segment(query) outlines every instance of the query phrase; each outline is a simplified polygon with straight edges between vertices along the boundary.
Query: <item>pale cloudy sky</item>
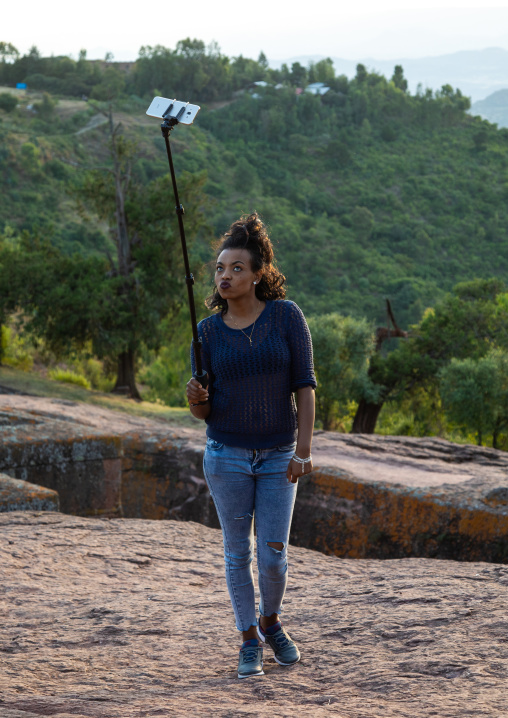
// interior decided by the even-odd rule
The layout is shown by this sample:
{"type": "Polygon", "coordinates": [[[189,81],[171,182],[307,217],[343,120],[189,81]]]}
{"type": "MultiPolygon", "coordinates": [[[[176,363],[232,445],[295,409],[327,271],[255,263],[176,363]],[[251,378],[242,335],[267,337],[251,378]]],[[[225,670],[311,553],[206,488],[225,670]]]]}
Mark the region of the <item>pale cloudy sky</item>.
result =
{"type": "Polygon", "coordinates": [[[297,0],[283,3],[277,0],[258,0],[248,3],[231,0],[182,0],[170,3],[96,0],[74,3],[64,0],[26,0],[19,4],[10,2],[2,9],[0,40],[11,42],[23,53],[34,43],[45,54],[68,54],[76,56],[80,48],[87,49],[89,58],[101,58],[109,50],[118,61],[136,59],[140,46],[161,44],[173,48],[177,41],[189,36],[208,41],[216,40],[225,54],[257,57],[262,49],[271,61],[310,55],[334,56],[349,59],[371,58],[384,59],[438,55],[461,50],[500,47],[508,49],[508,0],[487,0],[488,7],[479,8],[479,0],[384,0],[358,0],[353,3],[334,0],[297,0]]]}

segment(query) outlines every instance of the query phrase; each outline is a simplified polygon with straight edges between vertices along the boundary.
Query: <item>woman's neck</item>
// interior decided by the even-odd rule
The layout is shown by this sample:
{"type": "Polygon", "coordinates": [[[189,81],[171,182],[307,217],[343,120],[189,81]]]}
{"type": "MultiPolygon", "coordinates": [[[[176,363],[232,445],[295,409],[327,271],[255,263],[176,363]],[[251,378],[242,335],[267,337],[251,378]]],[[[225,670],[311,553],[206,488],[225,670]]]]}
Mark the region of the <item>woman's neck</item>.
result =
{"type": "Polygon", "coordinates": [[[231,300],[228,300],[228,313],[239,319],[247,318],[259,312],[264,303],[254,295],[231,300]]]}

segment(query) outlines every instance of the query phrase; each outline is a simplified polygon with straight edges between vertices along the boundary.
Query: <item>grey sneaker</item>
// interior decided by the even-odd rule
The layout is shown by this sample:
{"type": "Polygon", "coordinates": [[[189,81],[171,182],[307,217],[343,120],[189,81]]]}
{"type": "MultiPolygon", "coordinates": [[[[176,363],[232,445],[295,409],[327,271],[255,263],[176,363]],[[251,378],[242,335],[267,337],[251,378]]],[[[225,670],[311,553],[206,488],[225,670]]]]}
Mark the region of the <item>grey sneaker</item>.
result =
{"type": "Polygon", "coordinates": [[[273,649],[275,661],[281,665],[292,665],[300,660],[300,653],[296,645],[280,623],[280,629],[271,635],[264,633],[258,624],[257,630],[260,640],[267,643],[273,649]]]}
{"type": "Polygon", "coordinates": [[[239,653],[238,674],[239,679],[255,676],[259,676],[264,675],[263,666],[263,648],[259,645],[250,645],[241,648],[239,653]]]}

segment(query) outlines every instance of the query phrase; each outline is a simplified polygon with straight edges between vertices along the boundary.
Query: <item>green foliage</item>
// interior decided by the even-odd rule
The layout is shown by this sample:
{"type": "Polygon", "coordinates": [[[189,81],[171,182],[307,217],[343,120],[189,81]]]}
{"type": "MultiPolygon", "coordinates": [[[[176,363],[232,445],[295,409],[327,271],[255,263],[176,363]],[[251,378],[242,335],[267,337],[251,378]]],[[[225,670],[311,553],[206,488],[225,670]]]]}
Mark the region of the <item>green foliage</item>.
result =
{"type": "Polygon", "coordinates": [[[23,371],[30,371],[33,366],[33,348],[26,339],[14,331],[12,327],[2,325],[0,328],[0,363],[9,366],[20,369],[23,371]]]}
{"type": "Polygon", "coordinates": [[[90,389],[91,385],[89,381],[82,375],[72,371],[68,370],[58,369],[53,370],[49,371],[48,376],[52,379],[56,381],[73,384],[80,386],[86,389],[90,389]]]}
{"type": "Polygon", "coordinates": [[[189,345],[185,346],[178,341],[162,347],[155,358],[140,371],[139,377],[141,382],[149,388],[143,392],[145,400],[155,402],[160,402],[169,406],[187,406],[185,391],[185,386],[190,377],[189,360],[189,345]]]}
{"type": "MultiPolygon", "coordinates": [[[[396,68],[391,82],[359,65],[355,79],[335,76],[329,59],[305,68],[297,63],[275,72],[262,61],[224,57],[216,45],[207,46],[199,40],[185,39],[174,48],[145,47],[130,70],[115,62],[89,62],[83,52],[77,61],[67,58],[44,58],[34,49],[2,69],[22,80],[26,71],[60,82],[86,83],[86,90],[74,93],[115,99],[128,128],[127,135],[144,149],[133,166],[134,180],[146,183],[164,174],[164,148],[154,126],[153,141],[133,119],[144,115],[146,101],[132,98],[132,93],[148,98],[156,91],[171,97],[182,93],[195,101],[222,101],[226,106],[213,109],[203,108],[193,128],[178,130],[173,137],[177,167],[209,173],[204,191],[215,199],[208,216],[217,231],[221,231],[238,212],[256,208],[270,224],[281,264],[292,284],[292,296],[308,314],[334,311],[383,321],[383,297],[390,297],[401,327],[418,321],[426,307],[434,305],[459,279],[508,273],[506,177],[508,146],[500,130],[466,114],[468,99],[449,86],[412,95],[403,89],[403,68],[396,68]],[[325,96],[295,95],[295,89],[318,77],[332,88],[325,96]],[[267,80],[269,87],[256,89],[256,99],[244,91],[253,80],[267,80]],[[479,133],[488,140],[481,151],[476,151],[474,136],[479,133]],[[369,220],[363,228],[356,208],[362,208],[369,220]],[[311,285],[304,261],[313,261],[311,285]]],[[[77,144],[60,100],[49,123],[42,126],[40,116],[22,118],[26,141],[39,151],[34,163],[20,151],[14,128],[7,124],[3,130],[3,150],[0,154],[4,190],[0,220],[29,231],[35,227],[52,235],[57,246],[70,247],[74,242],[76,222],[63,190],[77,180],[78,167],[104,164],[104,144],[99,141],[100,130],[80,135],[77,144]]],[[[98,240],[82,242],[87,253],[110,244],[99,221],[89,234],[98,240]]],[[[38,86],[52,93],[57,91],[41,80],[38,86]]]]}
{"type": "Polygon", "coordinates": [[[404,92],[406,92],[408,88],[408,83],[404,76],[403,71],[403,67],[400,65],[396,65],[394,69],[394,73],[392,77],[392,81],[396,87],[404,92]]]}
{"type": "Polygon", "coordinates": [[[427,310],[419,324],[413,327],[408,340],[401,340],[395,349],[386,355],[378,353],[372,358],[369,373],[370,380],[376,386],[383,401],[390,400],[415,416],[415,431],[420,434],[444,433],[444,424],[438,391],[442,374],[454,359],[474,362],[484,358],[495,348],[504,351],[508,350],[508,303],[505,285],[500,279],[461,282],[432,309],[427,310]]]}
{"type": "Polygon", "coordinates": [[[487,434],[492,435],[492,445],[496,447],[499,433],[508,426],[508,353],[498,350],[491,350],[487,355],[479,359],[468,358],[464,359],[453,358],[450,363],[440,371],[440,390],[446,413],[453,422],[476,433],[478,445],[482,445],[487,434]]]}
{"type": "Polygon", "coordinates": [[[16,97],[10,93],[2,92],[0,95],[0,109],[8,113],[12,112],[17,106],[18,102],[16,97]]]}
{"type": "Polygon", "coordinates": [[[118,68],[114,66],[111,66],[106,68],[102,75],[101,81],[92,88],[91,97],[96,100],[109,102],[121,96],[126,86],[126,81],[125,74],[118,68]]]}
{"type": "Polygon", "coordinates": [[[179,403],[188,342],[167,330],[185,296],[164,146],[155,121],[152,135],[141,122],[148,99],[156,93],[206,103],[192,129],[176,129],[172,141],[181,197],[184,202],[193,269],[209,261],[210,226],[217,235],[241,212],[256,208],[269,224],[281,268],[288,277],[289,294],[309,316],[335,312],[384,324],[384,298],[389,297],[400,327],[414,326],[410,337],[391,352],[371,356],[368,382],[335,395],[330,422],[349,416],[353,401],[372,395],[391,400],[387,410],[411,420],[393,419],[391,426],[414,433],[450,431],[439,402],[439,375],[452,358],[482,360],[494,346],[506,350],[508,296],[501,280],[508,276],[508,144],[502,130],[467,114],[470,100],[448,85],[410,95],[400,66],[389,81],[359,64],[355,78],[336,77],[330,61],[271,70],[264,58],[225,57],[216,46],[187,38],[174,48],[144,47],[132,67],[109,61],[91,63],[81,51],[78,60],[64,57],[43,58],[35,47],[23,56],[0,43],[0,83],[28,80],[30,89],[52,94],[34,99],[49,112],[3,114],[0,130],[0,181],[2,185],[0,228],[8,226],[0,248],[0,314],[4,319],[23,306],[29,331],[46,338],[49,348],[61,356],[84,351],[109,359],[126,344],[132,330],[145,363],[141,376],[155,396],[179,403]],[[74,133],[104,106],[63,99],[93,95],[100,102],[112,99],[125,127],[122,163],[130,154],[126,215],[134,238],[128,287],[120,275],[116,252],[115,189],[105,127],[74,133]],[[322,97],[294,92],[312,81],[323,81],[332,89],[322,97]],[[258,79],[269,83],[252,97],[247,86],[258,79]],[[75,197],[80,197],[82,213],[76,213],[75,197]],[[156,356],[163,346],[164,362],[156,356]]]}
{"type": "Polygon", "coordinates": [[[16,61],[19,57],[19,52],[12,43],[4,42],[0,42],[0,58],[3,64],[9,61],[16,61]]]}
{"type": "Polygon", "coordinates": [[[41,159],[41,149],[31,142],[26,142],[22,144],[20,154],[21,165],[24,171],[32,175],[37,175],[42,166],[41,159]]]}
{"type": "Polygon", "coordinates": [[[40,118],[44,120],[44,121],[48,121],[52,119],[57,103],[51,96],[48,92],[44,92],[42,96],[42,101],[33,103],[33,108],[40,118]]]}
{"type": "Polygon", "coordinates": [[[367,392],[369,384],[367,373],[369,359],[373,352],[374,346],[372,328],[366,320],[358,320],[334,313],[310,318],[308,321],[313,341],[315,370],[318,384],[316,395],[316,417],[324,429],[331,430],[336,429],[342,418],[349,413],[348,401],[367,392]]]}

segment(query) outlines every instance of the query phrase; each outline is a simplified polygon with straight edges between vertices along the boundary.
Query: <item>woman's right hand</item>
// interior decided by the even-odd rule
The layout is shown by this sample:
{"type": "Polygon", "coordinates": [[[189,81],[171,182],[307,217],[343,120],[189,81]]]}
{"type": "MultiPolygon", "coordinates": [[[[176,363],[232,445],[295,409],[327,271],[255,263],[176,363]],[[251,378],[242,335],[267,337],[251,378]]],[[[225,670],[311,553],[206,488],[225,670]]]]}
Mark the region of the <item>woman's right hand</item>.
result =
{"type": "Polygon", "coordinates": [[[188,382],[186,386],[186,390],[187,398],[190,404],[198,404],[202,401],[207,401],[209,398],[209,394],[207,389],[203,388],[199,382],[193,376],[188,382]]]}

